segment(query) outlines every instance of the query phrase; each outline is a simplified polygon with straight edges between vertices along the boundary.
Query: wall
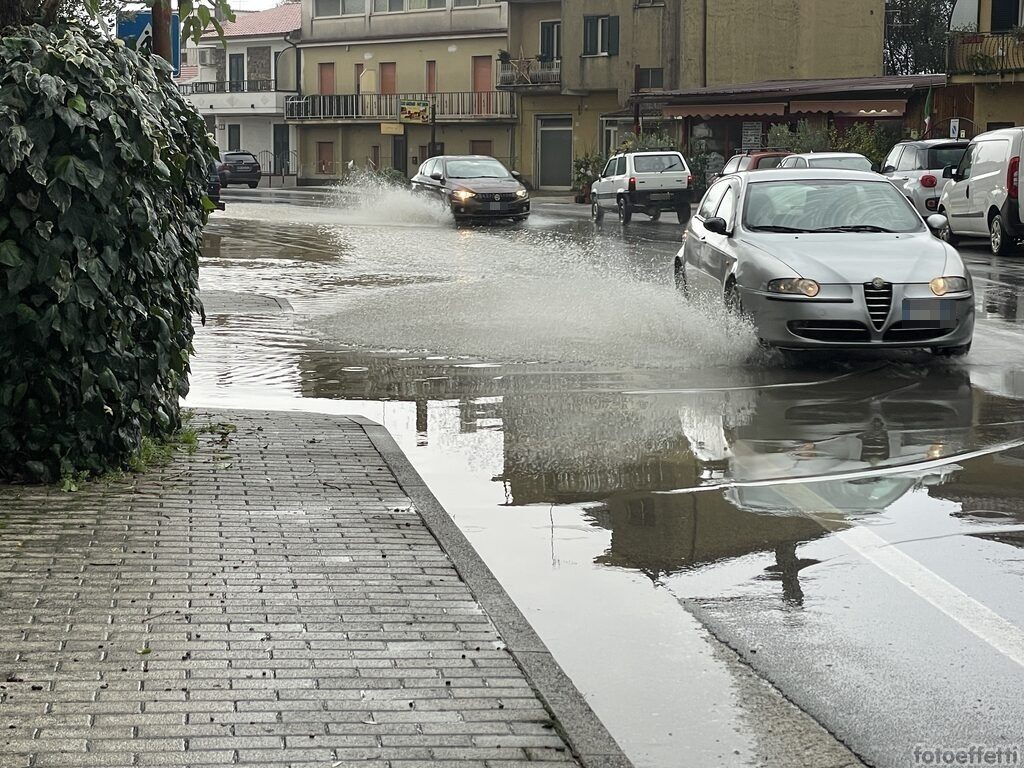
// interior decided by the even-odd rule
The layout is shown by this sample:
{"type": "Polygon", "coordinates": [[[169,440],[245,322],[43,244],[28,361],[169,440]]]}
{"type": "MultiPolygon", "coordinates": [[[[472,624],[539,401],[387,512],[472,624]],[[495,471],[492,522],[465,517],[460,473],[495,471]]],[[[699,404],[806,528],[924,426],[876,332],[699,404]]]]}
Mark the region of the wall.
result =
{"type": "Polygon", "coordinates": [[[974,117],[980,133],[986,130],[989,122],[1009,122],[1019,126],[1024,126],[1024,84],[1010,84],[1004,85],[980,84],[975,87],[974,117]]]}
{"type": "Polygon", "coordinates": [[[336,93],[352,93],[356,92],[355,75],[355,64],[363,64],[365,69],[376,71],[380,62],[397,62],[397,92],[416,93],[426,91],[426,60],[436,60],[436,83],[438,91],[472,91],[472,56],[490,56],[493,61],[493,72],[497,72],[497,52],[507,44],[506,36],[497,37],[484,37],[425,41],[377,43],[325,46],[303,46],[302,51],[303,89],[306,94],[319,94],[318,65],[323,62],[335,62],[336,93]]]}
{"type": "MultiPolygon", "coordinates": [[[[518,4],[509,7],[509,51],[513,58],[534,58],[540,54],[540,22],[562,19],[561,2],[547,2],[532,4],[518,4]]],[[[567,30],[563,24],[563,52],[566,51],[564,39],[564,35],[567,30]]]]}
{"type": "MultiPolygon", "coordinates": [[[[219,148],[225,152],[228,147],[228,124],[240,124],[240,148],[258,156],[262,152],[273,152],[273,125],[277,123],[284,124],[284,119],[274,119],[267,117],[234,117],[216,116],[216,123],[217,129],[214,134],[219,148]]],[[[295,149],[294,142],[290,148],[295,149]]],[[[269,173],[269,167],[264,170],[269,173]]]]}

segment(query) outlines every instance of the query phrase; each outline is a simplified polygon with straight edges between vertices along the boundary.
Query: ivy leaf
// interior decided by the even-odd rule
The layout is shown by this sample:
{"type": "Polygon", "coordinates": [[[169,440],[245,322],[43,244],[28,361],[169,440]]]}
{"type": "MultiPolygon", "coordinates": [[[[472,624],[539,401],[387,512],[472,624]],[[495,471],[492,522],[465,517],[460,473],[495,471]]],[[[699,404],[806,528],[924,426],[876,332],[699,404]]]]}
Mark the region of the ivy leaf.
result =
{"type": "Polygon", "coordinates": [[[87,114],[87,105],[85,99],[80,95],[75,95],[68,101],[67,106],[77,112],[83,114],[87,114]]]}
{"type": "Polygon", "coordinates": [[[18,267],[23,263],[18,246],[13,240],[8,240],[0,243],[0,264],[9,267],[18,267]]]}

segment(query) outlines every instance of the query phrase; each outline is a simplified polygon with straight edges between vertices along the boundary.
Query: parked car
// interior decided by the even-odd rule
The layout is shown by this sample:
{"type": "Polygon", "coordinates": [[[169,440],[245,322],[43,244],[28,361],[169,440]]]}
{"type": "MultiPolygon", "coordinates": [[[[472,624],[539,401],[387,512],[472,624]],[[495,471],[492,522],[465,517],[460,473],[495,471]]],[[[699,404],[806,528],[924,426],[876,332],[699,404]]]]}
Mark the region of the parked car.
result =
{"type": "Polygon", "coordinates": [[[950,179],[943,179],[942,170],[948,165],[958,166],[969,142],[946,139],[930,139],[918,141],[906,141],[896,144],[884,161],[880,172],[901,188],[922,215],[927,216],[938,211],[939,199],[950,179]]]}
{"type": "Polygon", "coordinates": [[[510,219],[523,222],[529,215],[531,206],[529,192],[519,179],[519,173],[509,170],[493,157],[478,155],[446,155],[432,158],[423,163],[411,181],[413,191],[437,196],[449,206],[456,220],[510,219]]]}
{"type": "Polygon", "coordinates": [[[928,232],[946,225],[942,216],[932,215],[926,224],[906,198],[894,186],[878,174],[826,169],[742,172],[716,181],[709,189],[689,225],[675,260],[675,284],[686,293],[709,293],[752,319],[759,337],[769,345],[785,348],[925,347],[940,355],[965,355],[971,347],[975,315],[972,279],[956,250],[928,232]]]}
{"type": "Polygon", "coordinates": [[[663,150],[619,153],[609,159],[600,176],[591,186],[592,217],[596,223],[602,221],[606,211],[615,209],[622,224],[628,224],[635,212],[643,213],[656,222],[664,211],[674,211],[680,224],[686,223],[691,214],[691,195],[693,177],[682,154],[674,149],[663,150]]]}
{"type": "Polygon", "coordinates": [[[863,155],[855,153],[835,152],[818,152],[815,153],[792,154],[783,159],[778,167],[783,169],[794,168],[807,168],[840,169],[860,171],[874,171],[871,161],[863,155]]]}
{"type": "Polygon", "coordinates": [[[1014,251],[1018,241],[1024,234],[1019,187],[1020,158],[1024,141],[1024,128],[1006,128],[983,133],[971,141],[958,165],[945,167],[942,177],[951,180],[940,197],[938,209],[947,219],[947,225],[940,234],[949,243],[955,245],[961,237],[988,237],[992,254],[1005,255],[1014,251]]]}
{"type": "Polygon", "coordinates": [[[763,151],[759,150],[734,155],[725,165],[720,173],[715,174],[715,178],[741,171],[775,168],[779,166],[782,160],[790,154],[784,151],[763,151]]]}
{"type": "Polygon", "coordinates": [[[262,174],[260,163],[251,152],[243,151],[229,151],[221,153],[219,168],[221,187],[227,187],[231,184],[247,184],[251,188],[256,188],[261,180],[262,174]]]}
{"type": "Polygon", "coordinates": [[[207,195],[218,210],[224,210],[225,206],[220,197],[221,186],[219,173],[217,169],[217,164],[211,163],[208,169],[208,178],[207,195]]]}

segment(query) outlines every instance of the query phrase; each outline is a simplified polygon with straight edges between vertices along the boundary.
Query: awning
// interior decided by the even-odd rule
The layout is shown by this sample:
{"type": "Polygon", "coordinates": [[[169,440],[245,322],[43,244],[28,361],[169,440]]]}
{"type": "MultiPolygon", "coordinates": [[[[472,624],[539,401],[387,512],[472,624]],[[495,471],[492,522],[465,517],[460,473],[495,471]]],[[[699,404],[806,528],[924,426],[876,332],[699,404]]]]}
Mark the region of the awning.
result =
{"type": "Polygon", "coordinates": [[[905,114],[907,100],[843,100],[809,101],[792,101],[789,105],[790,112],[796,114],[805,113],[831,113],[838,116],[855,117],[900,117],[905,114]]]}
{"type": "Polygon", "coordinates": [[[727,104],[687,105],[668,105],[664,107],[663,114],[667,117],[713,117],[783,115],[786,110],[786,103],[741,103],[727,104]]]}

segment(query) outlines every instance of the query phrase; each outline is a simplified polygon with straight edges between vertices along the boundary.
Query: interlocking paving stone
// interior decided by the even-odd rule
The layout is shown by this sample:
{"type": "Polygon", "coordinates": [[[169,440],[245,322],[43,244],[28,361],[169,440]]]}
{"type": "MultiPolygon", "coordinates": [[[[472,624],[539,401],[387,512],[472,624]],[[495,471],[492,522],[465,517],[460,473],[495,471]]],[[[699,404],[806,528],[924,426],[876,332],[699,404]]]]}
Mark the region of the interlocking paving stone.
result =
{"type": "Polygon", "coordinates": [[[574,759],[489,617],[441,547],[359,420],[313,415],[221,412],[196,414],[192,425],[202,429],[198,449],[146,474],[89,484],[73,494],[46,487],[0,486],[0,768],[253,765],[276,768],[293,765],[467,768],[574,759]]]}

